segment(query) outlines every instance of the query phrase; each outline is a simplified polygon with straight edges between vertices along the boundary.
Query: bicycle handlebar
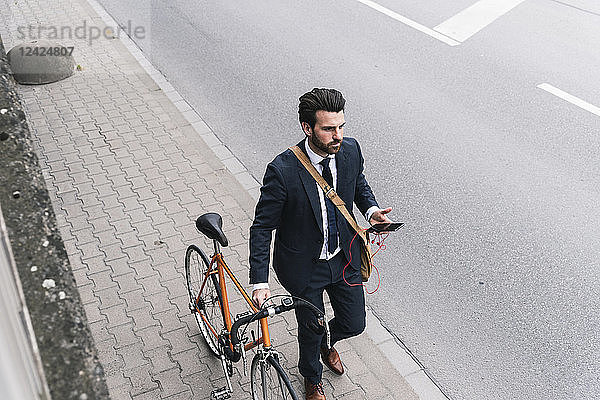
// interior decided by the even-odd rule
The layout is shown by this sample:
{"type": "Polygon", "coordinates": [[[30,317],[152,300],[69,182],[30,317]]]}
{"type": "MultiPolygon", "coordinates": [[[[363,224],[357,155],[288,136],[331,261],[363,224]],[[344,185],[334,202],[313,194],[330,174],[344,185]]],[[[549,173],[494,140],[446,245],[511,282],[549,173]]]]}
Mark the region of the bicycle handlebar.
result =
{"type": "Polygon", "coordinates": [[[294,299],[286,297],[282,300],[281,305],[275,306],[271,306],[264,308],[253,314],[247,315],[236,320],[232,327],[230,337],[231,342],[235,348],[240,342],[238,335],[238,329],[242,326],[263,318],[269,317],[300,307],[306,307],[314,312],[318,319],[324,319],[324,313],[317,310],[315,306],[304,300],[298,298],[294,299]]]}

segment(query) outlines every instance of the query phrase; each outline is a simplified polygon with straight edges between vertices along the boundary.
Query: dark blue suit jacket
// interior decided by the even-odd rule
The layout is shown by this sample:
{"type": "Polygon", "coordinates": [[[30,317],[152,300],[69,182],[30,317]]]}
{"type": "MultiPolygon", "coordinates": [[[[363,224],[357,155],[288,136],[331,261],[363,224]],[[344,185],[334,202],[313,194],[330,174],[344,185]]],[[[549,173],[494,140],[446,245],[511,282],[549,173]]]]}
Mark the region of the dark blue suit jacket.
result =
{"type": "MultiPolygon", "coordinates": [[[[250,229],[250,283],[268,282],[268,277],[272,231],[276,229],[273,259],[273,266],[279,280],[292,295],[300,295],[308,285],[322,248],[324,239],[320,204],[315,181],[309,173],[292,152],[288,149],[276,157],[267,167],[259,200],[256,207],[254,221],[250,229]]],[[[376,200],[363,174],[363,158],[357,140],[345,136],[340,150],[336,155],[337,183],[336,191],[352,215],[353,202],[363,215],[370,206],[377,206],[376,200]]],[[[349,245],[355,232],[338,211],[337,220],[341,248],[349,261],[349,245]]],[[[352,245],[352,267],[360,270],[360,257],[359,240],[357,236],[352,245]]],[[[305,152],[304,140],[297,145],[305,152]]]]}

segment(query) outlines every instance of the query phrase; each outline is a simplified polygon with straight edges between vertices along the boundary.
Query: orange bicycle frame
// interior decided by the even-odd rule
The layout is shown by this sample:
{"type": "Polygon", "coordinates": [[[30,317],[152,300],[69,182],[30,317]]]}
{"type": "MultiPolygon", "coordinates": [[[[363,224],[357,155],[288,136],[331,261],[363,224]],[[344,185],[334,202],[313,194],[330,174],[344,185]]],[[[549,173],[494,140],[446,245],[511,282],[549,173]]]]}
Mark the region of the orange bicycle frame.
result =
{"type": "MultiPolygon", "coordinates": [[[[233,323],[231,319],[227,289],[225,281],[225,272],[227,274],[237,289],[242,295],[244,299],[253,312],[257,312],[258,310],[249,296],[225,262],[221,252],[216,251],[212,258],[208,269],[198,295],[199,298],[211,274],[217,274],[219,278],[219,284],[221,292],[221,302],[220,307],[224,318],[227,331],[230,333],[233,323]]],[[[261,336],[252,342],[248,343],[244,346],[245,351],[257,347],[261,342],[267,348],[271,347],[271,342],[268,327],[268,323],[267,318],[260,319],[261,332],[261,336]]],[[[205,318],[206,324],[217,338],[218,334],[205,318]]]]}

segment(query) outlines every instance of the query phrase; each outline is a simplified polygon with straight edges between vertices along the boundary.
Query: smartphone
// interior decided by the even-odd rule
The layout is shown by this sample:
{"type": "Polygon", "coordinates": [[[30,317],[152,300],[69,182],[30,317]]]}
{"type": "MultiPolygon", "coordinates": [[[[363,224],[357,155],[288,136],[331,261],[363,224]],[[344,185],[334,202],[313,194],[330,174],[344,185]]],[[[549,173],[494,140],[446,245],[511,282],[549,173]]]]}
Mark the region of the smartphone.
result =
{"type": "Polygon", "coordinates": [[[375,224],[368,228],[367,232],[372,233],[376,233],[393,232],[397,230],[402,227],[405,223],[378,223],[380,224],[375,224]]]}

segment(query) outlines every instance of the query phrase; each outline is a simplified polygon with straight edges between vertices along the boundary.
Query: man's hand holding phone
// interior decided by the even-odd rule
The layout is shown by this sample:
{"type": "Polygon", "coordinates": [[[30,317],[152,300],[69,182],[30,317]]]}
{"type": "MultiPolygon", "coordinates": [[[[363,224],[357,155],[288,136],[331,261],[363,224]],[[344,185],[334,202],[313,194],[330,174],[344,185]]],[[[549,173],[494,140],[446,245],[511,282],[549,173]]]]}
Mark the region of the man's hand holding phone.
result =
{"type": "Polygon", "coordinates": [[[373,233],[381,233],[392,232],[397,230],[405,224],[403,223],[394,223],[385,215],[392,211],[392,207],[388,207],[388,208],[376,211],[372,215],[369,220],[371,226],[368,230],[368,232],[373,233]]]}
{"type": "Polygon", "coordinates": [[[388,218],[386,214],[390,213],[393,209],[391,207],[387,207],[389,208],[379,210],[374,212],[373,213],[368,221],[370,225],[372,225],[380,223],[391,223],[392,221],[388,218]]]}

